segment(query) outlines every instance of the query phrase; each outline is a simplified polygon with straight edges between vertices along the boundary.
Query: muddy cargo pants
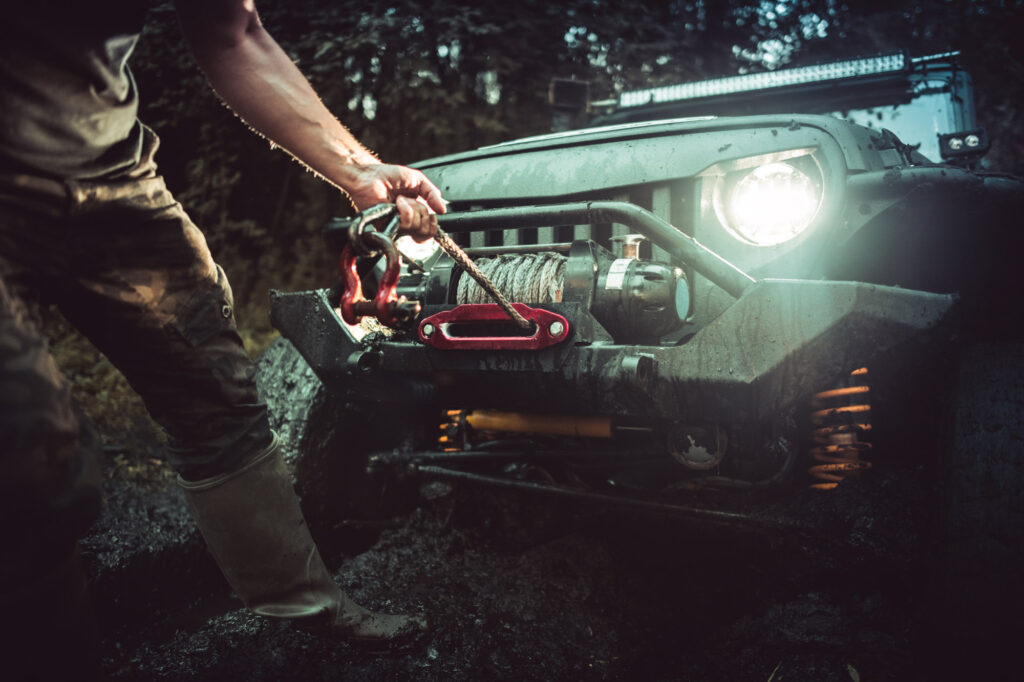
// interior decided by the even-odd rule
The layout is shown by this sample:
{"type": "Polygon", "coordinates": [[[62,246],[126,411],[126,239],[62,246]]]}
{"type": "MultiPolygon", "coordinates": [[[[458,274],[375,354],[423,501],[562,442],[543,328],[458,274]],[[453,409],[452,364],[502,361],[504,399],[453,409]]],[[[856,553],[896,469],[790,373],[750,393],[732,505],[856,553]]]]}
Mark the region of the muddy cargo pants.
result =
{"type": "Polygon", "coordinates": [[[169,436],[168,459],[185,480],[199,480],[237,469],[272,443],[265,407],[258,399],[251,364],[235,327],[229,284],[210,254],[204,238],[158,177],[149,156],[130,176],[111,182],[72,182],[23,175],[0,177],[0,535],[4,557],[0,571],[0,616],[24,635],[22,643],[8,639],[3,648],[31,655],[40,631],[64,640],[58,647],[34,655],[55,656],[68,645],[63,620],[68,603],[85,597],[75,558],[76,541],[98,512],[99,493],[80,448],[78,423],[71,406],[67,384],[56,367],[40,331],[39,305],[53,303],[119,368],[169,436]]]}

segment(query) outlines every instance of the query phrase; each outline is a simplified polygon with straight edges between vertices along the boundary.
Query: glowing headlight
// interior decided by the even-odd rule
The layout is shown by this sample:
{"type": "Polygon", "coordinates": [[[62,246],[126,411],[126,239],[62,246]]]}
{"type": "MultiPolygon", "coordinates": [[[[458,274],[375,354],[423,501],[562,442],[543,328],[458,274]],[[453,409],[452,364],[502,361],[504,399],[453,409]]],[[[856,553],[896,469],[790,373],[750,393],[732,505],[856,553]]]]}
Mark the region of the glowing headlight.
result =
{"type": "Polygon", "coordinates": [[[724,202],[719,208],[719,218],[740,239],[759,246],[769,246],[779,244],[796,237],[810,225],[817,213],[821,203],[822,193],[820,187],[805,173],[791,164],[782,162],[764,165],[747,172],[728,190],[724,202]]]}

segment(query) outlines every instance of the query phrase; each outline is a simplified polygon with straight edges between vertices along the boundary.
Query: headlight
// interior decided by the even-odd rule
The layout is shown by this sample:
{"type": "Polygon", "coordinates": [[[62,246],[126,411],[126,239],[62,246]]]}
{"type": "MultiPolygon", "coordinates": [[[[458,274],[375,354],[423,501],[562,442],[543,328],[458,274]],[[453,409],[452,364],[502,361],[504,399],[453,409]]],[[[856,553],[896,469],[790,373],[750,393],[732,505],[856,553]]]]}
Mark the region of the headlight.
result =
{"type": "Polygon", "coordinates": [[[822,193],[820,184],[791,162],[777,162],[764,165],[728,178],[723,200],[716,202],[716,209],[720,220],[738,239],[757,246],[770,246],[780,244],[797,236],[812,223],[821,205],[822,193]]]}

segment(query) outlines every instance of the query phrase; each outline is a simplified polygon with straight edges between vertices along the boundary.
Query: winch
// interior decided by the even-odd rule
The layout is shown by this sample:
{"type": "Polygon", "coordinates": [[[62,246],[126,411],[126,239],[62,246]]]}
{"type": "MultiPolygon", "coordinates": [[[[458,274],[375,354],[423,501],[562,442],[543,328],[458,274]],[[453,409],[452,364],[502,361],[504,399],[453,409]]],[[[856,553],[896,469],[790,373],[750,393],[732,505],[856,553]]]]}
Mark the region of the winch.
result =
{"type": "MultiPolygon", "coordinates": [[[[690,312],[691,302],[689,287],[683,270],[668,263],[640,259],[637,248],[615,255],[592,240],[580,240],[567,244],[554,246],[567,253],[544,249],[551,246],[537,245],[537,252],[502,254],[476,259],[476,264],[495,286],[513,302],[530,304],[575,301],[582,303],[617,343],[657,344],[660,338],[680,328],[690,312]]],[[[439,251],[424,262],[421,267],[406,268],[398,283],[398,294],[427,305],[457,305],[490,303],[490,296],[444,252],[439,251]]]]}

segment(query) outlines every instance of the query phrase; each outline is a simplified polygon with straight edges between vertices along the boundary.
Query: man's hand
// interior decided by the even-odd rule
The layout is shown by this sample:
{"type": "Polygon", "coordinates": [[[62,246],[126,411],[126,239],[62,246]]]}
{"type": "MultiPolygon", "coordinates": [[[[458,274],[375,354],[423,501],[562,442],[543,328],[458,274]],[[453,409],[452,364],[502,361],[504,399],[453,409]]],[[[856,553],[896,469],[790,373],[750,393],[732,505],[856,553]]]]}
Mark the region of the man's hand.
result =
{"type": "Polygon", "coordinates": [[[435,236],[437,229],[436,213],[445,213],[446,206],[439,189],[419,171],[402,166],[383,164],[358,165],[354,178],[344,187],[358,211],[380,203],[395,203],[399,213],[401,234],[409,234],[415,241],[424,241],[435,236]]]}

